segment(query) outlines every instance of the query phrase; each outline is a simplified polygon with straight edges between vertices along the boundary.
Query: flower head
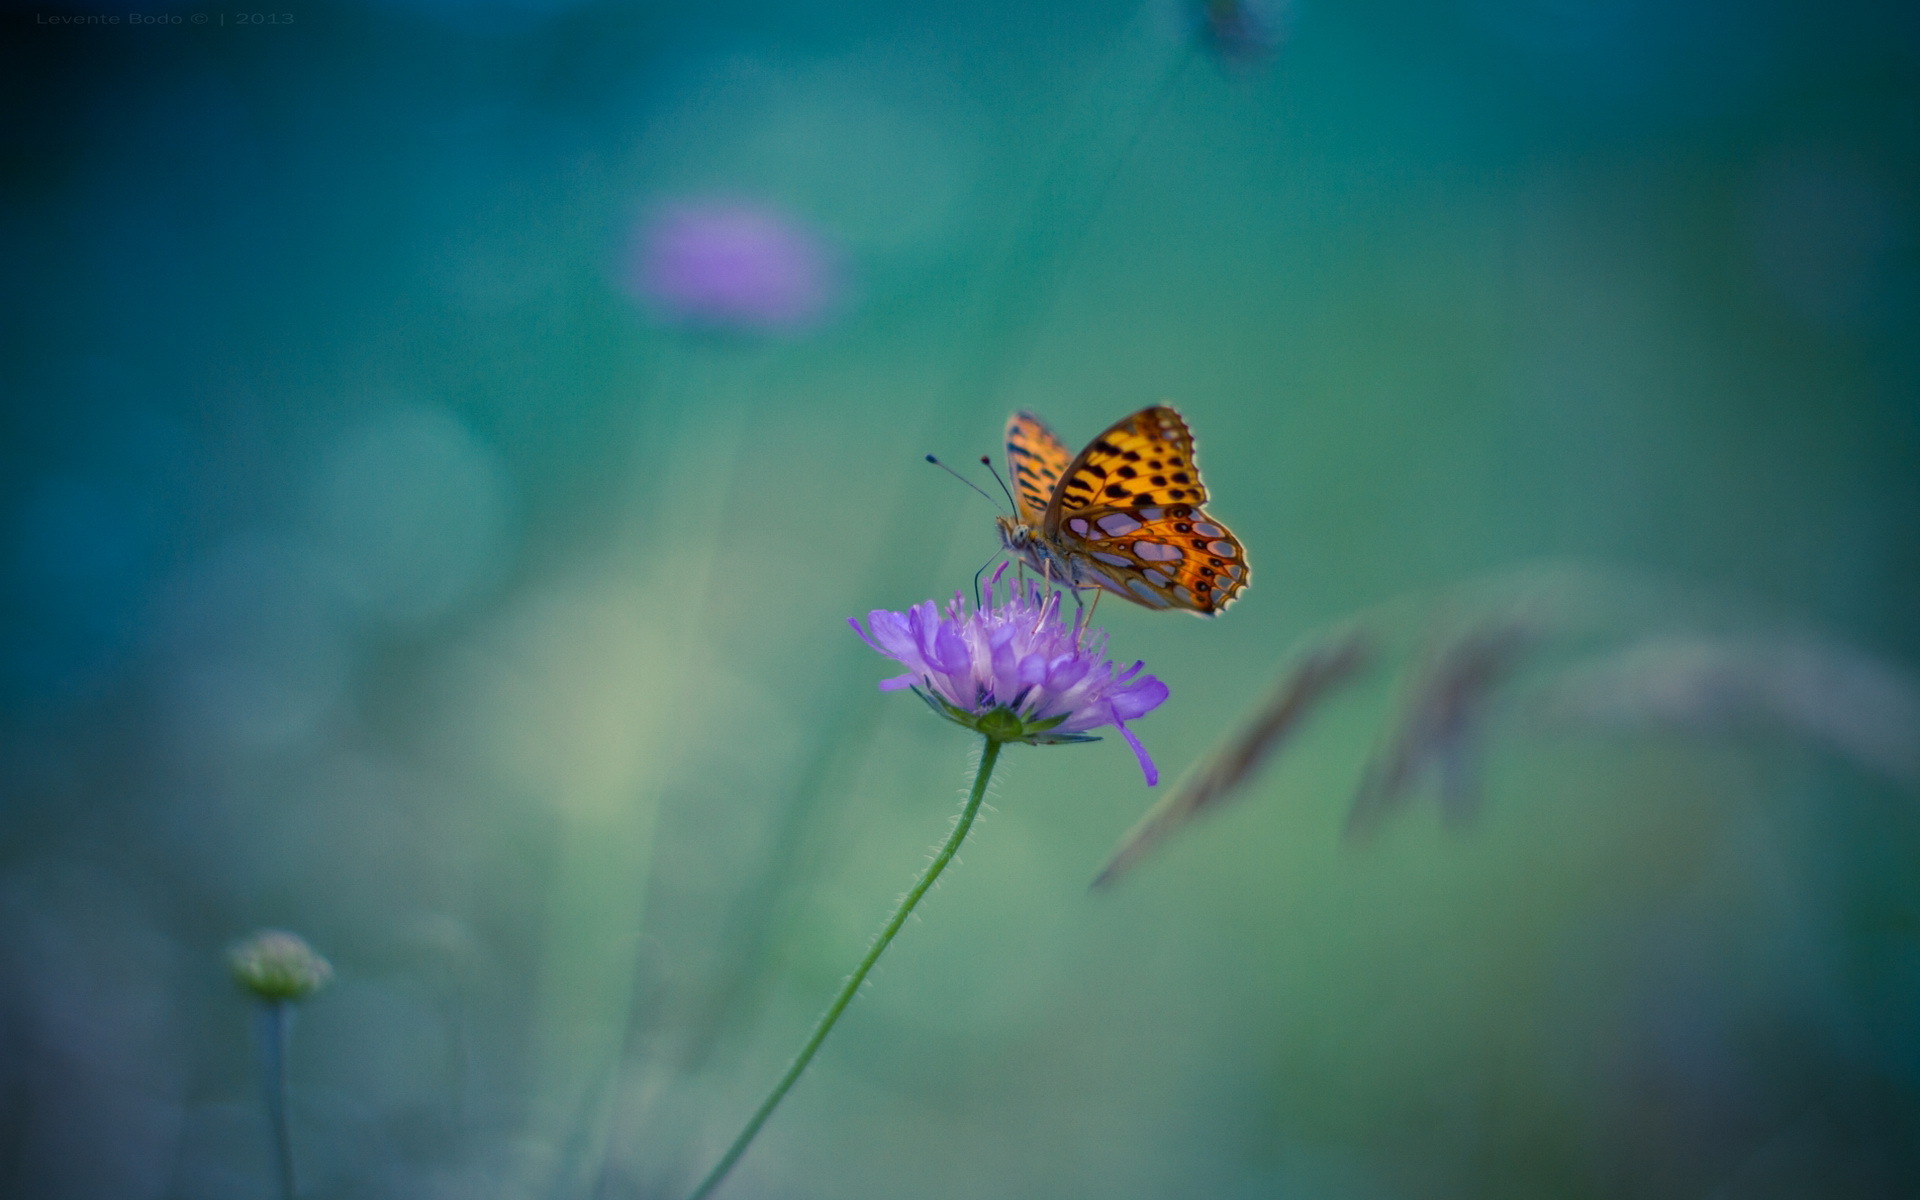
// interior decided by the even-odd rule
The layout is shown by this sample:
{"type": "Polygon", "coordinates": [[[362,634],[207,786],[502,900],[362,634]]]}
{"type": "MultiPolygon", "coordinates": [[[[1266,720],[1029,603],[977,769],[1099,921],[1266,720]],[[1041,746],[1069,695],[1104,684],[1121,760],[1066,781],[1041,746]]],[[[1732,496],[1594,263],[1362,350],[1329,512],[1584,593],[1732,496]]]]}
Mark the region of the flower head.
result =
{"type": "Polygon", "coordinates": [[[297,935],[280,930],[263,930],[234,945],[228,952],[229,966],[237,982],[258,998],[271,1002],[300,1000],[310,995],[332,979],[332,966],[297,935]]]}
{"type": "Polygon", "coordinates": [[[848,622],[872,648],[908,666],[908,673],[881,682],[882,690],[914,689],[938,714],[996,741],[1047,744],[1095,740],[1086,731],[1112,724],[1135,751],[1150,787],[1158,782],[1158,771],[1126,722],[1144,716],[1168,698],[1168,687],[1136,663],[1121,672],[1106,657],[1105,633],[1084,628],[1078,615],[1070,623],[1061,615],[1061,595],[1032,583],[1006,586],[1003,599],[999,574],[994,575],[983,604],[972,610],[959,593],[943,610],[930,599],[904,612],[871,611],[864,631],[855,618],[848,622]]]}
{"type": "Polygon", "coordinates": [[[835,265],[827,249],[813,233],[775,208],[739,202],[684,203],[653,215],[638,228],[628,282],[635,293],[669,321],[693,326],[743,331],[792,332],[813,325],[829,307],[836,288],[835,265]]]}

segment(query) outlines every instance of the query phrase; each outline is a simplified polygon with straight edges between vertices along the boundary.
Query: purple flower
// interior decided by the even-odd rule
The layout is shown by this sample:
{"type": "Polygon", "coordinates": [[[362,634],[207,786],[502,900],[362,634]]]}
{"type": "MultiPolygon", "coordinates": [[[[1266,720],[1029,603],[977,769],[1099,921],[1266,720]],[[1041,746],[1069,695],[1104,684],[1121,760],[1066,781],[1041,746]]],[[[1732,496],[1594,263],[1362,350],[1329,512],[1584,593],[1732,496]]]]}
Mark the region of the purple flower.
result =
{"type": "Polygon", "coordinates": [[[822,318],[836,292],[836,270],[830,254],[813,233],[777,210],[744,202],[711,201],[676,205],[652,215],[637,230],[627,282],[634,293],[671,321],[713,328],[766,331],[796,331],[822,318]]]}
{"type": "Polygon", "coordinates": [[[972,612],[960,594],[942,610],[930,599],[905,612],[871,611],[865,631],[852,617],[848,622],[872,648],[910,667],[908,673],[881,682],[882,690],[914,689],[939,714],[995,740],[1045,744],[1099,740],[1086,736],[1086,731],[1113,724],[1136,753],[1150,787],[1158,783],[1158,770],[1126,722],[1145,715],[1166,700],[1169,689],[1138,662],[1121,672],[1105,656],[1105,633],[1085,629],[1077,615],[1070,623],[1061,617],[1061,594],[1044,590],[1036,583],[1008,587],[1000,599],[1000,574],[993,576],[984,605],[972,612]]]}

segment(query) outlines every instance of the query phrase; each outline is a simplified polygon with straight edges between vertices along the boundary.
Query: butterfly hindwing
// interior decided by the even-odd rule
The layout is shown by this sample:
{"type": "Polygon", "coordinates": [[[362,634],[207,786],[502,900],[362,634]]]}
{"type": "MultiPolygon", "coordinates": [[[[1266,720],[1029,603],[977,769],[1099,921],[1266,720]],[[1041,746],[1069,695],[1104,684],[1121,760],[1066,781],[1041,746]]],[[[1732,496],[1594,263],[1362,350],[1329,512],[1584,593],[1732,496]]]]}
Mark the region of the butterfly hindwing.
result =
{"type": "Polygon", "coordinates": [[[1005,435],[1007,463],[1019,516],[1025,524],[1038,528],[1059,481],[1072,460],[1071,453],[1046,424],[1030,412],[1020,412],[1009,418],[1005,435]]]}
{"type": "Polygon", "coordinates": [[[1211,616],[1229,604],[1251,579],[1244,549],[1232,533],[1196,506],[1180,503],[1141,507],[1097,507],[1068,515],[1058,541],[1070,554],[1090,560],[1088,565],[1105,577],[1109,589],[1151,608],[1180,608],[1211,616]]]}

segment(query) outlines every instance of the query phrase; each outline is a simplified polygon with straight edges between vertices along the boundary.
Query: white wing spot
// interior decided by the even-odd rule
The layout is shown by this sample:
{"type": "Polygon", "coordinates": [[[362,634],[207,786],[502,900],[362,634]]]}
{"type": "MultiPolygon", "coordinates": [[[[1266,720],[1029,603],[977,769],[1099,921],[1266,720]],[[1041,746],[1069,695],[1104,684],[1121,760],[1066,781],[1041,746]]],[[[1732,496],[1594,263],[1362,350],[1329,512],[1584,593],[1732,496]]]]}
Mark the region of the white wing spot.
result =
{"type": "Polygon", "coordinates": [[[1113,513],[1099,519],[1098,525],[1108,536],[1120,536],[1131,533],[1141,528],[1141,523],[1126,513],[1113,513]]]}
{"type": "Polygon", "coordinates": [[[1205,538],[1218,538],[1223,536],[1225,532],[1222,528],[1212,524],[1204,523],[1196,523],[1193,527],[1195,533],[1205,538]]]}
{"type": "Polygon", "coordinates": [[[1149,507],[1140,510],[1140,518],[1147,523],[1157,523],[1163,518],[1164,510],[1159,507],[1149,507]]]}
{"type": "Polygon", "coordinates": [[[1175,597],[1183,604],[1190,605],[1193,599],[1192,594],[1185,586],[1178,586],[1173,589],[1175,597]]]}
{"type": "Polygon", "coordinates": [[[1210,541],[1207,548],[1210,553],[1222,558],[1232,558],[1236,556],[1236,551],[1230,543],[1219,540],[1210,541]]]}
{"type": "Polygon", "coordinates": [[[1089,536],[1090,527],[1085,519],[1075,518],[1068,521],[1068,527],[1077,535],[1083,538],[1089,536]]]}
{"type": "Polygon", "coordinates": [[[1150,568],[1142,572],[1147,580],[1160,587],[1167,587],[1171,582],[1171,578],[1156,568],[1150,568]]]}
{"type": "Polygon", "coordinates": [[[1243,569],[1237,565],[1232,565],[1227,568],[1228,575],[1233,579],[1237,580],[1241,578],[1243,574],[1243,569]]]}
{"type": "Polygon", "coordinates": [[[1143,560],[1157,562],[1171,562],[1180,561],[1183,557],[1183,552],[1177,547],[1171,545],[1141,540],[1133,545],[1134,553],[1143,560]]]}
{"type": "Polygon", "coordinates": [[[1091,556],[1097,560],[1112,566],[1126,568],[1134,565],[1127,559],[1120,556],[1098,551],[1094,551],[1091,556]]]}

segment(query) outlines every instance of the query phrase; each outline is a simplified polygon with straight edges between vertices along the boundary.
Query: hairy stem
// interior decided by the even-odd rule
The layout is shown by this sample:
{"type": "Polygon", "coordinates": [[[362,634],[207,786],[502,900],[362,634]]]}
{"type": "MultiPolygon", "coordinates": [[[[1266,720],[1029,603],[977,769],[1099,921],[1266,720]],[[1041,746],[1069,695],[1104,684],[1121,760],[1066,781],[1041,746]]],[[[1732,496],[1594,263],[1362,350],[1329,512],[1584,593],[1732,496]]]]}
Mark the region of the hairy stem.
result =
{"type": "Polygon", "coordinates": [[[757,1134],[790,1089],[802,1075],[872,969],[922,898],[947,867],[974,823],[1003,743],[987,738],[984,745],[977,773],[967,801],[946,842],[902,901],[813,1030],[796,1057],[707,1176],[694,1191],[689,1200],[704,1200],[711,1196],[752,1143],[757,1134]]]}

